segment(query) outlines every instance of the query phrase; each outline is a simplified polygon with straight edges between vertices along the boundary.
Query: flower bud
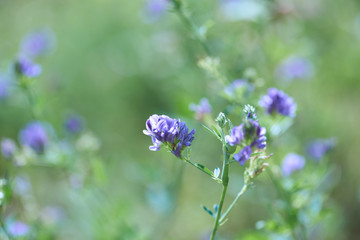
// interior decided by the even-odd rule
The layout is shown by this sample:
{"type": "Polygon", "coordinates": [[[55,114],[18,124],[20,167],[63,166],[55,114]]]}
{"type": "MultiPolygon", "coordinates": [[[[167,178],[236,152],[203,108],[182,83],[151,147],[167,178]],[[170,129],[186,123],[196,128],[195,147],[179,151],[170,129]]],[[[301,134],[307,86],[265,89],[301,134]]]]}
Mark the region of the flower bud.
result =
{"type": "Polygon", "coordinates": [[[220,128],[224,128],[226,123],[227,123],[226,117],[224,113],[222,112],[220,112],[218,116],[215,121],[216,121],[218,125],[220,128]]]}

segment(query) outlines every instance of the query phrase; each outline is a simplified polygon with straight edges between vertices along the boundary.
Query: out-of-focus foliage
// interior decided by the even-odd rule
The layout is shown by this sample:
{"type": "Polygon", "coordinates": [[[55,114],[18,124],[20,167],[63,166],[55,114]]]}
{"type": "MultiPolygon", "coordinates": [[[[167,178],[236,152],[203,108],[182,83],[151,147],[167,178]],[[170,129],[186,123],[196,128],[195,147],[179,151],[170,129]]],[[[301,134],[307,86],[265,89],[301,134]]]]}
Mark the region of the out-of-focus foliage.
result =
{"type": "MultiPolygon", "coordinates": [[[[220,84],[212,78],[205,66],[217,63],[206,61],[204,50],[174,13],[151,8],[147,1],[114,1],[110,0],[64,1],[4,1],[0,2],[0,75],[8,73],[21,48],[22,40],[25,35],[40,29],[51,30],[55,37],[51,51],[35,60],[42,65],[42,73],[30,87],[38,98],[37,111],[42,112],[42,118],[51,124],[53,145],[42,161],[16,168],[9,160],[2,158],[0,164],[1,179],[11,172],[12,182],[0,182],[1,193],[11,195],[11,204],[2,208],[1,223],[9,231],[13,225],[26,232],[22,222],[29,224],[33,239],[206,239],[213,221],[199,209],[200,202],[209,207],[218,201],[220,189],[214,188],[212,180],[185,165],[164,151],[154,153],[147,151],[151,140],[142,134],[146,118],[154,113],[180,117],[198,131],[192,146],[192,159],[213,169],[220,165],[221,148],[213,137],[197,122],[188,106],[204,97],[208,98],[215,112],[238,113],[246,102],[239,102],[242,107],[225,109],[227,102],[237,101],[236,94],[249,94],[242,92],[219,93],[220,84]],[[74,113],[80,114],[87,126],[75,137],[68,136],[62,127],[65,119],[74,113]],[[62,139],[76,149],[63,151],[62,139]],[[183,173],[182,182],[177,181],[183,173]]],[[[227,81],[244,78],[250,79],[257,89],[252,99],[257,100],[271,87],[277,87],[293,97],[298,106],[297,115],[292,126],[284,136],[274,128],[271,151],[275,154],[270,161],[269,174],[263,174],[230,215],[220,232],[221,239],[280,239],[279,234],[290,237],[288,229],[294,216],[299,216],[305,226],[297,226],[300,233],[304,227],[313,239],[353,239],[359,236],[360,190],[357,158],[360,154],[357,122],[360,117],[360,71],[358,67],[360,60],[360,4],[353,0],[345,2],[333,0],[263,1],[229,0],[207,1],[185,1],[194,20],[207,35],[207,41],[215,55],[220,58],[220,73],[226,73],[227,81]],[[314,139],[331,137],[337,138],[336,148],[317,163],[307,155],[308,143],[314,139]],[[306,156],[306,164],[301,176],[295,171],[291,178],[282,177],[280,170],[283,159],[290,151],[306,156]],[[288,74],[286,67],[294,68],[297,74],[288,74]],[[290,204],[299,212],[294,213],[287,211],[290,204]],[[328,232],[327,236],[318,236],[316,232],[328,232]],[[277,179],[278,188],[274,187],[273,178],[277,179]],[[280,197],[291,193],[292,198],[280,197]],[[310,215],[321,211],[323,215],[310,215]]],[[[33,119],[26,95],[18,88],[10,85],[6,99],[2,97],[3,88],[0,81],[0,138],[11,138],[19,143],[19,131],[33,119]]],[[[242,186],[242,170],[239,165],[230,175],[229,194],[235,196],[242,186]]],[[[241,119],[235,115],[233,121],[237,126],[241,119]]],[[[24,150],[21,154],[33,154],[24,150]]]]}

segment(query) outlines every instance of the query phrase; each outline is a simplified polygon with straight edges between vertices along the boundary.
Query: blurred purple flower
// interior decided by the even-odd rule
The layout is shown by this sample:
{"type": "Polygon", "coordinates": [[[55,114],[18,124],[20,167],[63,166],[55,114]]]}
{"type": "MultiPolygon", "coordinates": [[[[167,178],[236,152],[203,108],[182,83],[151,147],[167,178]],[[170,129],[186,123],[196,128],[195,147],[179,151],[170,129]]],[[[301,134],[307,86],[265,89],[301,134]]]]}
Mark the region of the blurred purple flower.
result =
{"type": "Polygon", "coordinates": [[[147,2],[144,10],[144,14],[147,21],[152,22],[156,21],[157,20],[163,15],[164,15],[169,7],[169,1],[167,0],[147,0],[147,2]]]}
{"type": "Polygon", "coordinates": [[[31,58],[35,58],[41,55],[43,55],[49,52],[55,45],[55,38],[54,34],[51,30],[47,29],[43,29],[41,30],[35,31],[25,36],[21,44],[20,50],[22,54],[23,54],[31,58]]]}
{"type": "Polygon", "coordinates": [[[249,159],[254,149],[262,149],[266,147],[266,130],[264,127],[260,127],[259,123],[256,121],[251,119],[247,119],[246,121],[238,126],[235,126],[232,130],[230,135],[225,136],[225,140],[229,143],[230,146],[240,145],[244,144],[245,146],[240,152],[234,155],[234,159],[238,161],[242,165],[249,159]]]}
{"type": "Polygon", "coordinates": [[[289,176],[294,171],[301,170],[305,165],[305,158],[302,156],[294,153],[290,153],[285,156],[285,157],[282,164],[282,171],[285,176],[289,176]]]}
{"type": "Polygon", "coordinates": [[[33,149],[36,153],[40,154],[43,153],[43,152],[48,141],[48,137],[44,126],[41,122],[31,122],[23,128],[20,132],[20,141],[22,145],[27,146],[33,149]]]}
{"type": "Polygon", "coordinates": [[[308,59],[304,58],[298,57],[293,56],[286,59],[280,64],[276,70],[276,75],[281,79],[290,81],[296,79],[308,79],[306,78],[312,77],[311,76],[313,72],[313,67],[311,63],[308,59]]]}
{"type": "Polygon", "coordinates": [[[24,56],[20,56],[17,61],[15,66],[17,73],[26,77],[32,78],[40,75],[42,71],[42,69],[41,65],[33,63],[30,59],[24,56]]]}
{"type": "Polygon", "coordinates": [[[65,120],[64,125],[65,129],[70,133],[71,133],[75,134],[79,132],[83,129],[84,123],[83,118],[79,116],[75,115],[71,115],[73,116],[70,116],[65,120]]]}
{"type": "Polygon", "coordinates": [[[269,88],[268,90],[268,94],[263,96],[260,100],[259,103],[260,106],[266,109],[267,113],[270,114],[276,112],[282,115],[291,117],[295,117],[296,113],[297,106],[293,99],[286,94],[282,91],[275,88],[269,88]]]}
{"type": "Polygon", "coordinates": [[[12,139],[7,138],[3,138],[1,142],[1,148],[2,154],[5,158],[9,159],[10,158],[14,155],[17,150],[17,147],[15,143],[12,139]]]}
{"type": "Polygon", "coordinates": [[[336,140],[333,138],[329,138],[331,139],[318,139],[309,143],[307,147],[307,153],[308,155],[316,160],[320,160],[324,155],[325,154],[329,151],[336,145],[336,140]]]}
{"type": "Polygon", "coordinates": [[[200,101],[199,105],[194,104],[196,103],[192,103],[189,105],[189,109],[195,112],[196,115],[196,119],[201,120],[203,119],[204,115],[209,114],[211,114],[212,110],[212,108],[207,98],[202,98],[200,101]]]}
{"type": "Polygon", "coordinates": [[[230,97],[235,97],[237,92],[240,90],[238,89],[243,89],[244,92],[252,92],[254,89],[254,85],[250,83],[249,83],[247,79],[236,79],[229,85],[224,88],[224,92],[230,97]]]}
{"type": "Polygon", "coordinates": [[[142,130],[144,134],[152,137],[153,146],[148,147],[152,151],[158,151],[163,143],[167,144],[170,148],[172,153],[177,157],[181,157],[181,153],[184,147],[190,146],[194,138],[195,130],[194,128],[190,133],[188,128],[185,123],[180,121],[180,119],[176,120],[169,117],[165,115],[160,115],[153,114],[146,122],[146,130],[142,130]]]}
{"type": "Polygon", "coordinates": [[[28,233],[30,229],[28,225],[21,221],[16,221],[12,223],[11,223],[9,227],[8,226],[8,231],[11,236],[16,237],[20,237],[24,236],[28,233]]]}

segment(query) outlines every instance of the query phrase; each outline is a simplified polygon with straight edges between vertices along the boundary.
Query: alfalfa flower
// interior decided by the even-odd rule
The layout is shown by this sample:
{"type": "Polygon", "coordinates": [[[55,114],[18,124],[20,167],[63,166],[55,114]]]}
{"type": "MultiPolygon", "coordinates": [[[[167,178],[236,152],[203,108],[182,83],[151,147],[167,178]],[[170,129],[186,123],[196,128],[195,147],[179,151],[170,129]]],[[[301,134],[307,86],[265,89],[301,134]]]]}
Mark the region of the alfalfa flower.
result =
{"type": "Polygon", "coordinates": [[[268,90],[268,94],[263,96],[259,101],[259,105],[264,108],[265,108],[266,112],[269,114],[277,113],[282,115],[291,117],[295,117],[297,106],[293,99],[286,94],[282,91],[275,88],[269,88],[268,90]]]}
{"type": "Polygon", "coordinates": [[[36,77],[40,75],[42,71],[42,69],[41,65],[35,63],[27,57],[23,56],[20,56],[15,64],[15,69],[17,73],[21,76],[26,76],[24,77],[32,78],[36,77]]]}
{"type": "Polygon", "coordinates": [[[294,171],[301,170],[305,165],[305,159],[303,156],[293,153],[288,153],[284,158],[281,169],[282,169],[282,173],[286,176],[290,176],[294,171]]]}
{"type": "Polygon", "coordinates": [[[7,138],[3,138],[1,142],[1,151],[3,156],[8,159],[12,157],[16,153],[17,149],[17,147],[15,143],[12,139],[7,138]]]}
{"type": "Polygon", "coordinates": [[[232,130],[230,135],[225,136],[225,140],[230,146],[234,146],[239,145],[243,147],[239,153],[234,154],[233,158],[242,165],[248,160],[250,159],[252,153],[257,149],[264,149],[266,146],[266,130],[264,127],[260,127],[259,123],[257,121],[250,119],[245,119],[244,123],[240,124],[239,126],[235,126],[232,130]]]}
{"type": "Polygon", "coordinates": [[[335,146],[336,142],[337,141],[333,138],[329,138],[331,139],[318,139],[313,141],[308,144],[307,149],[307,154],[312,158],[316,160],[320,160],[323,156],[335,146]]]}
{"type": "Polygon", "coordinates": [[[290,81],[294,80],[295,79],[306,79],[310,77],[313,73],[313,67],[311,63],[308,59],[300,57],[294,56],[290,56],[292,57],[287,58],[282,62],[280,64],[277,69],[275,73],[277,77],[283,80],[290,81]]]}
{"type": "Polygon", "coordinates": [[[34,121],[25,126],[20,132],[19,136],[20,140],[20,143],[25,146],[29,147],[39,154],[43,153],[46,145],[48,142],[48,136],[44,126],[41,122],[34,121]]]}
{"type": "Polygon", "coordinates": [[[207,98],[202,98],[200,101],[200,103],[198,105],[194,103],[192,103],[189,105],[189,109],[194,112],[197,120],[202,120],[205,115],[207,114],[211,114],[212,110],[212,108],[207,98]]]}
{"type": "Polygon", "coordinates": [[[54,33],[49,29],[42,29],[30,33],[25,36],[21,44],[20,49],[21,54],[33,59],[37,57],[45,54],[50,52],[54,47],[56,42],[54,33]]]}
{"type": "Polygon", "coordinates": [[[144,134],[150,136],[152,139],[153,145],[148,148],[152,151],[158,151],[163,144],[167,146],[176,157],[181,157],[181,153],[185,148],[190,146],[194,138],[195,129],[189,132],[189,130],[185,123],[180,121],[180,119],[173,119],[165,115],[159,115],[153,114],[146,122],[146,130],[142,130],[144,134]]]}
{"type": "Polygon", "coordinates": [[[68,117],[67,117],[64,123],[64,127],[66,131],[72,134],[74,134],[78,133],[82,130],[84,126],[84,122],[83,118],[77,115],[72,115],[68,117]]]}
{"type": "Polygon", "coordinates": [[[9,225],[7,230],[9,234],[13,237],[21,237],[25,236],[29,233],[30,229],[30,227],[28,225],[21,221],[16,221],[14,222],[13,222],[9,225]]]}
{"type": "Polygon", "coordinates": [[[144,7],[143,12],[144,20],[151,23],[156,21],[162,17],[166,12],[169,8],[170,4],[168,0],[147,0],[146,4],[144,7]]]}

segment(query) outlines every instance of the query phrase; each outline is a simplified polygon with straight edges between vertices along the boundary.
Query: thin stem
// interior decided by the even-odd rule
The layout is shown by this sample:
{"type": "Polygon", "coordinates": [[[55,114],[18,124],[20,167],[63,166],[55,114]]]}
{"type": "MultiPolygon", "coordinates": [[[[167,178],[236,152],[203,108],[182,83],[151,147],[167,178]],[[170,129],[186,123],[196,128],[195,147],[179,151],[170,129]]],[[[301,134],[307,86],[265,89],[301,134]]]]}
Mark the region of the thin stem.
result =
{"type": "Polygon", "coordinates": [[[222,127],[222,135],[223,149],[223,153],[224,157],[223,162],[222,181],[223,187],[222,193],[220,199],[219,205],[214,224],[213,230],[211,235],[210,240],[214,240],[216,235],[217,230],[220,222],[221,213],[224,202],[227,189],[229,180],[229,175],[228,177],[229,169],[229,161],[230,153],[229,155],[226,145],[224,131],[222,127]]]}
{"type": "Polygon", "coordinates": [[[171,1],[174,3],[175,9],[179,17],[183,22],[192,32],[194,34],[195,38],[200,44],[203,48],[207,55],[212,56],[213,56],[213,54],[211,50],[205,41],[203,37],[198,30],[199,29],[189,16],[189,15],[185,13],[181,5],[177,4],[174,0],[171,1]]]}
{"type": "Polygon", "coordinates": [[[243,187],[234,200],[226,211],[222,216],[220,220],[220,224],[221,223],[225,220],[226,217],[234,206],[235,206],[237,202],[240,198],[246,191],[247,190],[249,185],[245,183],[243,187]]]}
{"type": "Polygon", "coordinates": [[[212,178],[213,179],[217,182],[220,183],[222,183],[222,180],[218,178],[216,178],[212,173],[211,175],[211,171],[202,166],[202,165],[194,163],[191,161],[185,158],[179,158],[182,160],[197,168],[197,169],[201,171],[212,178]]]}
{"type": "Polygon", "coordinates": [[[225,196],[227,189],[227,185],[223,185],[223,187],[222,194],[221,194],[219,206],[214,225],[211,237],[210,239],[213,240],[215,239],[216,234],[219,224],[220,220],[221,212],[223,205],[225,197],[225,196]]]}

